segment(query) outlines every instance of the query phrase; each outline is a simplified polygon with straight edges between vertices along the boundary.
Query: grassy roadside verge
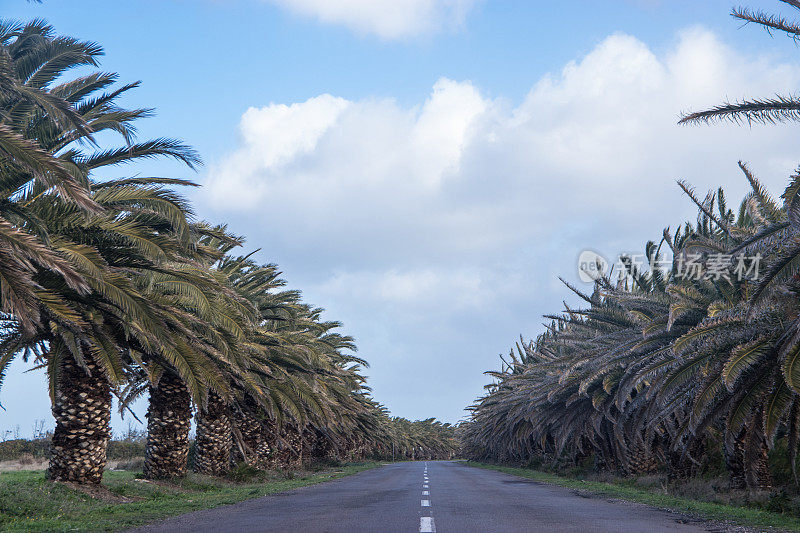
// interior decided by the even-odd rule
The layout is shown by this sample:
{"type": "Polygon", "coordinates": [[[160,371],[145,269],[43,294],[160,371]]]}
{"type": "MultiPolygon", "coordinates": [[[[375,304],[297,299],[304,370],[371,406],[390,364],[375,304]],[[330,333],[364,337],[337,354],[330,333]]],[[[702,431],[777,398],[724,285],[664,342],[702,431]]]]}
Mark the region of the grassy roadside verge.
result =
{"type": "Polygon", "coordinates": [[[344,477],[378,466],[381,463],[365,462],[296,473],[291,480],[278,473],[259,474],[243,482],[193,475],[174,483],[152,483],[136,479],[136,472],[106,472],[103,481],[105,497],[94,497],[62,484],[54,484],[45,480],[43,471],[0,472],[0,531],[113,531],[144,524],[164,518],[198,510],[212,508],[344,477]]]}
{"type": "Polygon", "coordinates": [[[494,470],[535,480],[544,483],[572,489],[587,491],[602,496],[622,499],[689,514],[702,518],[735,523],[752,527],[768,527],[781,530],[800,531],[800,519],[796,517],[754,508],[740,507],[683,498],[661,492],[624,485],[624,481],[613,483],[582,480],[558,476],[553,474],[524,468],[519,468],[467,461],[463,464],[474,467],[494,470]]]}

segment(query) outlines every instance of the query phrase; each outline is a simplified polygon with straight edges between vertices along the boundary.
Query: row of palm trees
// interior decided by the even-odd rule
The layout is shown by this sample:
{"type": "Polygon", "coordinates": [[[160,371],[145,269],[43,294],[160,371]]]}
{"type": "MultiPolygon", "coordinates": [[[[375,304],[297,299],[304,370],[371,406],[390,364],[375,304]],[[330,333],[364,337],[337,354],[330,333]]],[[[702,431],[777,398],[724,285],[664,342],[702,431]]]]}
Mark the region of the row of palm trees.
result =
{"type": "Polygon", "coordinates": [[[58,35],[41,19],[27,24],[0,20],[0,383],[11,362],[18,357],[47,373],[55,423],[49,479],[99,484],[104,470],[113,395],[123,410],[143,394],[149,397],[145,475],[153,479],[185,475],[192,417],[196,409],[195,469],[206,474],[223,475],[236,460],[260,467],[324,456],[348,457],[387,456],[394,450],[400,456],[446,457],[454,449],[453,428],[430,420],[412,423],[391,417],[370,398],[353,339],[337,332],[340,324],[322,319],[322,310],[303,303],[299,291],[287,290],[277,267],[234,252],[244,241],[224,227],[197,220],[188,201],[176,189],[195,185],[183,179],[152,177],[117,177],[118,167],[157,157],[173,158],[194,169],[201,161],[196,151],[170,138],[137,141],[136,121],[153,113],[149,108],[125,108],[119,101],[139,83],[119,84],[117,75],[97,69],[102,50],[98,44],[58,35]],[[120,146],[106,146],[118,138],[120,146]]]}
{"type": "MultiPolygon", "coordinates": [[[[500,372],[489,373],[496,379],[472,408],[471,420],[460,429],[466,454],[475,458],[502,461],[550,460],[578,464],[593,460],[595,467],[632,474],[662,470],[676,477],[692,475],[707,465],[716,449],[720,449],[734,488],[766,489],[772,484],[767,453],[778,444],[794,472],[800,438],[800,170],[792,176],[779,201],[772,197],[743,162],[739,165],[751,189],[735,209],[729,208],[722,188],[700,199],[686,183],[679,184],[697,208],[697,221],[666,230],[658,241],[645,244],[645,265],[638,265],[632,256],[622,258],[620,268],[597,279],[591,292],[583,292],[565,282],[583,304],[549,316],[546,330],[531,342],[519,342],[500,372]]],[[[800,102],[789,96],[727,104],[685,116],[682,123],[721,120],[768,122],[798,119],[800,102]]],[[[793,38],[800,36],[800,27],[782,17],[736,8],[732,16],[788,33],[793,38]]],[[[799,2],[783,0],[785,4],[800,10],[799,2]]]]}

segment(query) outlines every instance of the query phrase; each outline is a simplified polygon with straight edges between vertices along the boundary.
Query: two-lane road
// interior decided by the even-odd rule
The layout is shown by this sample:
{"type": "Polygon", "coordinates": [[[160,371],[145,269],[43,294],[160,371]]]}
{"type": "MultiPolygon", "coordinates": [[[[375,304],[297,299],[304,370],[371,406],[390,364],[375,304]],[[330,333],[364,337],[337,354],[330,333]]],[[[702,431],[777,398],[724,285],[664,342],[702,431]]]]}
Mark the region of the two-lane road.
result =
{"type": "Polygon", "coordinates": [[[436,531],[440,533],[490,532],[615,532],[692,532],[709,531],[700,523],[691,525],[679,522],[680,516],[643,506],[584,497],[572,491],[493,471],[468,467],[454,462],[413,462],[392,464],[337,480],[220,508],[192,513],[137,529],[140,533],[205,531],[218,533],[230,531],[287,532],[417,532],[436,531]]]}

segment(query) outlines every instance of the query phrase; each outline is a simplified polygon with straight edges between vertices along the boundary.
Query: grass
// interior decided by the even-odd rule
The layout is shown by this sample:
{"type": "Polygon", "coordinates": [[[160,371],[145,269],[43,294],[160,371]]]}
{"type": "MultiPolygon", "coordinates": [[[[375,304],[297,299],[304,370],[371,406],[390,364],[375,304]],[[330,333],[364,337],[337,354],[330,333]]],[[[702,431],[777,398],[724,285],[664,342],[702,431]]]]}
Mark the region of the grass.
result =
{"type": "Polygon", "coordinates": [[[623,478],[613,482],[590,481],[565,477],[526,468],[519,468],[467,461],[466,465],[479,468],[490,469],[535,480],[543,483],[590,492],[597,495],[646,504],[708,519],[732,522],[742,525],[761,528],[766,527],[792,531],[800,531],[800,519],[796,516],[759,509],[702,501],[675,496],[655,488],[649,489],[633,486],[623,478]]]}
{"type": "Polygon", "coordinates": [[[113,531],[144,524],[168,517],[193,511],[221,506],[339,478],[375,467],[381,463],[364,462],[337,467],[322,468],[316,471],[290,473],[258,473],[239,471],[228,480],[196,475],[171,483],[152,483],[139,480],[135,472],[113,471],[104,473],[103,484],[113,497],[131,499],[131,503],[110,503],[64,485],[52,483],[45,480],[43,471],[0,472],[0,531],[113,531]]]}

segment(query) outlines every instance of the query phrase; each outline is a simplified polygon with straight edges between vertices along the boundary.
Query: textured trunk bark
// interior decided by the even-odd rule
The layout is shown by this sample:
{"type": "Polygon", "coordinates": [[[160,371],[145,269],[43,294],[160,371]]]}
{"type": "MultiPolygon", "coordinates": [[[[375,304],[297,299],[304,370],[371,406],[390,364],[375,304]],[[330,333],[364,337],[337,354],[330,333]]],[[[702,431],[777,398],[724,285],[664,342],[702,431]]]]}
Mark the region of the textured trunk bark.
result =
{"type": "Polygon", "coordinates": [[[655,455],[651,447],[645,442],[643,438],[638,438],[629,446],[626,461],[625,469],[627,474],[632,475],[648,474],[656,471],[658,467],[655,455]]]}
{"type": "Polygon", "coordinates": [[[772,480],[768,462],[768,448],[761,427],[761,416],[755,416],[747,428],[736,439],[732,449],[724,447],[726,465],[730,474],[731,484],[731,489],[768,490],[772,488],[772,480]]]}
{"type": "Polygon", "coordinates": [[[688,442],[688,452],[685,454],[677,451],[673,451],[669,442],[665,442],[663,446],[668,468],[668,477],[670,480],[683,479],[687,479],[697,474],[699,470],[700,466],[691,460],[701,458],[706,454],[705,443],[701,438],[694,438],[688,442]]]}
{"type": "Polygon", "coordinates": [[[255,415],[256,409],[255,403],[251,400],[245,402],[234,410],[233,422],[242,438],[245,449],[245,456],[238,446],[234,446],[234,457],[236,462],[245,462],[249,465],[261,469],[269,469],[272,451],[268,438],[269,434],[268,423],[255,415]]]}
{"type": "Polygon", "coordinates": [[[768,447],[765,441],[763,442],[756,462],[755,473],[755,482],[754,486],[759,490],[771,490],[773,487],[772,477],[769,469],[768,454],[768,447]]]}
{"type": "Polygon", "coordinates": [[[196,416],[197,428],[195,447],[194,469],[199,473],[211,475],[223,475],[231,469],[232,437],[232,428],[229,409],[227,404],[220,396],[210,392],[207,409],[199,409],[196,416]]]}
{"type": "Polygon", "coordinates": [[[180,477],[186,475],[189,446],[189,434],[192,416],[191,397],[187,387],[177,375],[170,373],[164,373],[156,387],[150,387],[150,397],[147,415],[148,421],[148,431],[143,472],[147,479],[158,479],[180,477]]]}
{"type": "Polygon", "coordinates": [[[728,471],[730,480],[730,489],[742,489],[746,488],[745,473],[743,436],[734,440],[733,446],[723,443],[723,450],[726,467],[728,471]]]}
{"type": "Polygon", "coordinates": [[[330,439],[329,439],[320,431],[309,429],[304,432],[305,440],[307,447],[307,453],[304,455],[311,460],[317,461],[325,459],[332,456],[334,451],[334,446],[330,439]]]}
{"type": "Polygon", "coordinates": [[[275,453],[274,447],[271,442],[274,432],[274,425],[266,421],[262,420],[260,422],[260,436],[256,445],[255,451],[255,460],[258,468],[266,469],[269,468],[273,460],[275,453]]]}
{"type": "Polygon", "coordinates": [[[106,463],[106,452],[110,431],[111,392],[109,382],[93,362],[87,359],[87,368],[91,375],[78,365],[72,357],[68,356],[60,365],[61,374],[55,393],[55,401],[52,407],[52,411],[56,424],[51,446],[51,457],[47,474],[48,480],[100,484],[106,463]]]}
{"type": "MultiPolygon", "coordinates": [[[[582,438],[580,448],[576,448],[572,457],[572,461],[574,465],[579,466],[583,464],[590,456],[591,445],[586,438],[582,438]]],[[[533,449],[529,449],[527,455],[528,459],[533,456],[533,449]]]]}
{"type": "Polygon", "coordinates": [[[761,416],[755,416],[749,431],[744,440],[744,451],[745,479],[748,490],[768,490],[772,488],[772,480],[768,462],[768,447],[763,435],[763,428],[761,416]]]}
{"type": "Polygon", "coordinates": [[[282,468],[288,468],[297,467],[302,464],[302,443],[300,429],[290,425],[286,425],[278,431],[280,438],[278,441],[276,461],[276,465],[282,468]]]}
{"type": "MultiPolygon", "coordinates": [[[[357,437],[351,442],[351,445],[345,453],[345,457],[350,461],[363,459],[365,457],[366,445],[361,438],[357,437]]],[[[418,455],[418,450],[413,447],[411,449],[406,451],[406,457],[416,461],[418,455]]]]}

